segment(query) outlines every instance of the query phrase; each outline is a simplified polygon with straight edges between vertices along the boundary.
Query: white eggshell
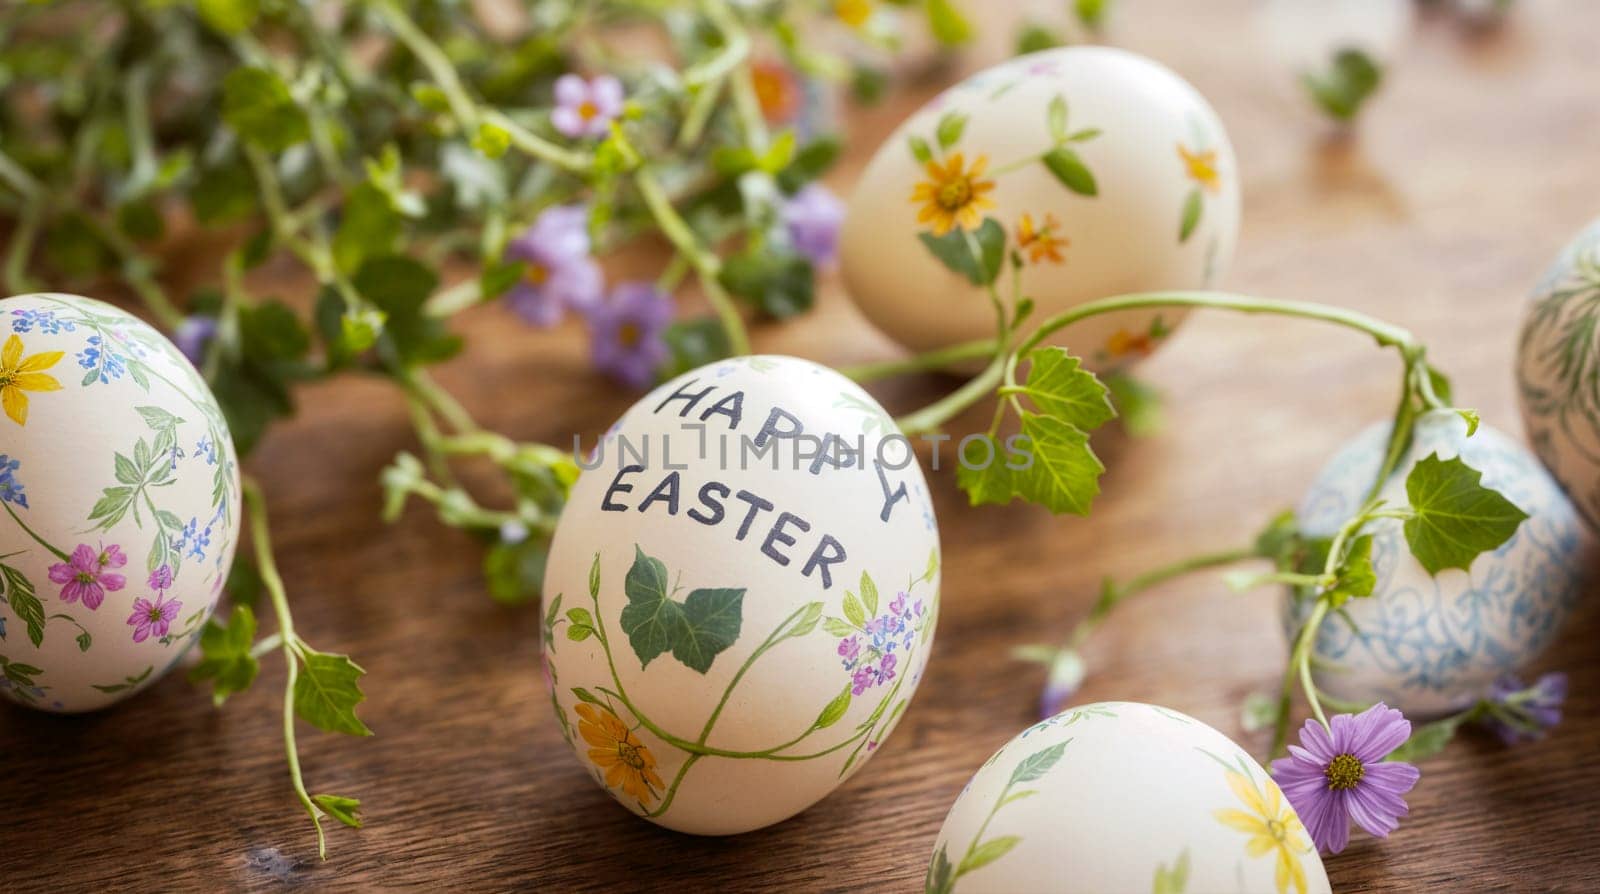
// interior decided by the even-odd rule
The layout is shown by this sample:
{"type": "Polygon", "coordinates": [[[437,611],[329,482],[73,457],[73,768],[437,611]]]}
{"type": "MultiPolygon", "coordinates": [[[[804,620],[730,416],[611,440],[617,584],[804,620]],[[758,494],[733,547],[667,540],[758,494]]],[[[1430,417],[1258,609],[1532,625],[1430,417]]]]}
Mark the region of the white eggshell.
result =
{"type": "MultiPolygon", "coordinates": [[[[856,185],[841,235],[842,271],[849,291],[868,319],[897,341],[916,352],[995,335],[996,320],[988,292],[944,266],[919,239],[938,224],[918,215],[931,202],[912,199],[918,184],[943,182],[914,156],[912,144],[923,140],[944,171],[961,155],[961,171],[969,173],[978,159],[986,165],[976,182],[993,181],[993,207],[979,212],[1001,224],[1016,247],[1025,213],[1036,229],[1053,219],[1059,260],[1037,251],[1038,242],[1022,246],[1021,293],[1036,300],[1038,320],[1098,298],[1139,291],[1208,288],[1231,262],[1239,220],[1239,184],[1234,155],[1222,124],[1200,93],[1169,69],[1136,54],[1105,47],[1068,47],[1022,56],[976,74],[938,96],[911,117],[881,146],[856,185]],[[1065,144],[1094,179],[1095,195],[1069,189],[1039,158],[1054,145],[1049,108],[1058,96],[1066,104],[1068,134],[1092,134],[1065,144]],[[958,140],[941,150],[940,122],[951,114],[968,117],[958,140]],[[1187,214],[1199,214],[1186,231],[1187,214]]],[[[1181,310],[1126,311],[1070,325],[1055,338],[1102,371],[1151,352],[1182,318],[1181,310]]],[[[997,285],[1009,296],[1010,274],[1004,270],[997,285]]]]}
{"type": "Polygon", "coordinates": [[[89,711],[117,702],[157,681],[193,644],[215,605],[237,544],[240,488],[235,454],[225,421],[210,391],[191,364],[155,328],[103,302],[66,294],[31,294],[0,300],[0,393],[7,411],[0,414],[0,614],[0,694],[32,707],[61,712],[89,711]]]}
{"type": "Polygon", "coordinates": [[[1521,334],[1516,367],[1523,422],[1535,452],[1567,492],[1592,529],[1600,529],[1600,219],[1595,220],[1566,246],[1533,292],[1521,334]]]}
{"type": "MultiPolygon", "coordinates": [[[[1482,474],[1482,485],[1495,489],[1529,515],[1511,539],[1494,552],[1478,556],[1468,571],[1445,569],[1434,577],[1410,554],[1399,519],[1376,520],[1364,530],[1375,535],[1372,558],[1378,581],[1371,597],[1349,600],[1343,610],[1356,629],[1339,617],[1331,617],[1321,626],[1315,652],[1314,675],[1318,688],[1342,700],[1364,703],[1383,701],[1413,717],[1428,717],[1456,710],[1486,695],[1494,678],[1529,663],[1550,643],[1587,585],[1594,546],[1572,506],[1549,475],[1522,446],[1485,425],[1467,439],[1464,422],[1453,413],[1431,413],[1418,420],[1412,448],[1379,496],[1396,506],[1408,505],[1404,476],[1417,461],[1436,452],[1442,460],[1458,456],[1482,474]]],[[[1360,508],[1376,474],[1391,424],[1382,422],[1365,430],[1336,454],[1319,475],[1296,511],[1303,532],[1330,536],[1360,508]]],[[[1286,603],[1286,631],[1296,630],[1310,608],[1290,596],[1286,603]]]]}
{"type": "Polygon", "coordinates": [[[1265,770],[1240,747],[1210,726],[1175,711],[1141,703],[1107,702],[1073,708],[1030,727],[1001,748],[973,776],[952,807],[937,838],[927,880],[930,894],[1113,892],[1245,892],[1314,894],[1331,890],[1324,868],[1299,818],[1265,770]]]}
{"type": "Polygon", "coordinates": [[[653,390],[623,415],[578,479],[555,533],[545,577],[546,658],[558,720],[577,754],[602,786],[627,807],[670,829],[703,834],[734,834],[779,822],[820,800],[866,760],[893,728],[922,676],[938,606],[938,536],[921,468],[882,407],[858,386],[825,367],[791,357],[757,356],[724,361],[686,373],[653,390]]]}

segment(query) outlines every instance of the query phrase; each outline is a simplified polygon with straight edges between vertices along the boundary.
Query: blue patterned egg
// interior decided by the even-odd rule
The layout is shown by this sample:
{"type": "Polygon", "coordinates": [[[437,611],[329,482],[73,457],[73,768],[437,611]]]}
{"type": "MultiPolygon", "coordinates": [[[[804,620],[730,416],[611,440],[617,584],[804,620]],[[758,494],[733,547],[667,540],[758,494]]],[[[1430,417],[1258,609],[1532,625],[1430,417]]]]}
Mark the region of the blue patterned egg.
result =
{"type": "MultiPolygon", "coordinates": [[[[1374,535],[1373,562],[1378,582],[1371,597],[1349,600],[1342,615],[1330,616],[1320,628],[1314,665],[1317,687],[1338,699],[1364,703],[1383,701],[1413,716],[1439,715],[1458,709],[1486,695],[1494,678],[1531,662],[1550,643],[1587,585],[1594,546],[1570,501],[1527,449],[1485,425],[1468,439],[1464,422],[1453,413],[1431,413],[1418,420],[1411,449],[1380,494],[1393,505],[1407,505],[1404,476],[1416,462],[1436,452],[1442,460],[1458,456],[1482,474],[1482,484],[1500,492],[1529,516],[1501,548],[1479,556],[1468,570],[1446,569],[1432,577],[1409,552],[1399,519],[1379,519],[1364,530],[1374,535]]],[[[1381,423],[1368,428],[1338,452],[1324,468],[1297,509],[1297,519],[1306,534],[1330,536],[1360,508],[1378,470],[1391,424],[1381,423]]],[[[1296,630],[1311,608],[1290,594],[1286,606],[1286,631],[1296,630]]]]}
{"type": "Polygon", "coordinates": [[[210,391],[189,361],[156,330],[120,309],[88,298],[62,294],[30,294],[0,300],[0,617],[0,695],[28,706],[56,712],[84,712],[113,704],[153,684],[184,655],[210,617],[231,564],[239,527],[240,486],[236,458],[224,418],[210,391]]]}
{"type": "Polygon", "coordinates": [[[1532,294],[1520,337],[1516,372],[1523,422],[1535,452],[1570,496],[1592,529],[1600,529],[1600,219],[1595,220],[1565,247],[1532,294]]]}

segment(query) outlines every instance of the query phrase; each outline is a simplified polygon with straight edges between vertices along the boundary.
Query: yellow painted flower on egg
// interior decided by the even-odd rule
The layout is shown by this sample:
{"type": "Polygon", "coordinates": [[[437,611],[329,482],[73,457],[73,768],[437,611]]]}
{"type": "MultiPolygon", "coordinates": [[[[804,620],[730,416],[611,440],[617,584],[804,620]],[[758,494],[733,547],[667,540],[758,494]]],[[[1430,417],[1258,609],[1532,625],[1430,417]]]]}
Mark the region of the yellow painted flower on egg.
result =
{"type": "Polygon", "coordinates": [[[1301,822],[1287,803],[1277,785],[1269,780],[1265,792],[1251,779],[1240,772],[1229,769],[1227,776],[1228,785],[1248,809],[1227,808],[1214,811],[1215,818],[1224,825],[1251,836],[1245,845],[1247,854],[1252,857],[1276,854],[1275,882],[1279,894],[1287,894],[1291,886],[1297,894],[1305,894],[1307,887],[1306,873],[1301,863],[1302,855],[1310,852],[1310,845],[1301,822]]]}
{"type": "Polygon", "coordinates": [[[1036,226],[1031,215],[1023,212],[1017,226],[1017,239],[1019,247],[1027,251],[1029,263],[1038,263],[1044,260],[1059,264],[1065,261],[1060,250],[1070,244],[1069,240],[1055,233],[1061,224],[1054,215],[1046,213],[1042,226],[1036,226]]]}
{"type": "Polygon", "coordinates": [[[977,155],[970,169],[966,169],[964,155],[959,152],[950,155],[943,166],[936,160],[926,162],[927,180],[916,184],[910,200],[914,204],[921,204],[917,219],[919,223],[931,224],[934,235],[941,236],[958,226],[969,230],[980,224],[980,211],[994,207],[995,203],[988,195],[995,187],[995,181],[980,179],[988,164],[986,155],[977,155]]]}
{"type": "Polygon", "coordinates": [[[26,425],[29,402],[26,392],[44,392],[60,390],[62,386],[55,378],[42,372],[57,363],[64,354],[60,351],[40,352],[27,357],[23,356],[24,346],[19,336],[11,334],[0,349],[0,403],[6,415],[19,425],[26,425]]]}
{"type": "Polygon", "coordinates": [[[1180,143],[1177,147],[1178,155],[1185,165],[1187,176],[1210,192],[1216,193],[1221,187],[1220,176],[1217,164],[1217,150],[1192,151],[1180,143]]]}
{"type": "Polygon", "coordinates": [[[873,12],[873,0],[835,0],[833,8],[836,16],[843,22],[852,27],[859,28],[870,19],[873,12]]]}
{"type": "Polygon", "coordinates": [[[656,791],[665,784],[655,771],[656,759],[618,716],[608,710],[599,709],[589,703],[580,703],[575,708],[580,717],[579,733],[590,746],[587,755],[604,773],[606,784],[612,788],[618,788],[647,807],[658,798],[656,791]]]}

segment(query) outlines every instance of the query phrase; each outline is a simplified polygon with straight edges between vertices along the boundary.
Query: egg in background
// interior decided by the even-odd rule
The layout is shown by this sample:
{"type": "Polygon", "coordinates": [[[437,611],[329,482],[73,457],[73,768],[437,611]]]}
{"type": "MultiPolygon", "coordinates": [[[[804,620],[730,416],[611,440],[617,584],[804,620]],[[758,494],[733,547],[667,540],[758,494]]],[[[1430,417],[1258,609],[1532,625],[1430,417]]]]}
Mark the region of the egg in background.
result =
{"type": "Polygon", "coordinates": [[[972,777],[951,808],[936,840],[925,887],[930,894],[1105,892],[1326,892],[1331,890],[1322,864],[1300,819],[1265,770],[1228,737],[1192,717],[1151,704],[1106,702],[1075,707],[1028,728],[997,751],[972,777]]]}
{"type": "Polygon", "coordinates": [[[701,834],[733,834],[779,822],[823,798],[877,751],[906,708],[926,665],[938,608],[938,534],[921,469],[887,414],[862,388],[830,369],[792,357],[752,356],[721,361],[680,375],[650,392],[625,413],[585,464],[554,534],[544,583],[545,659],[557,720],[579,759],[601,786],[628,809],[670,829],[701,834]],[[865,459],[851,461],[839,442],[865,459]]]}
{"type": "Polygon", "coordinates": [[[21,704],[49,711],[83,712],[111,705],[153,684],[186,652],[210,617],[232,562],[240,521],[240,491],[236,455],[221,411],[197,371],[160,333],[130,314],[99,301],[66,294],[30,294],[0,300],[0,560],[0,693],[21,704]]]}
{"type": "MultiPolygon", "coordinates": [[[[1202,96],[1179,76],[1152,60],[1112,47],[1067,47],[1021,56],[973,75],[936,97],[902,124],[878,150],[854,188],[841,238],[842,272],[849,294],[873,324],[911,351],[920,352],[996,335],[995,313],[986,290],[949,269],[924,246],[923,237],[976,228],[983,218],[994,218],[1022,258],[1021,291],[1037,303],[1034,322],[1095,299],[1144,290],[1210,288],[1218,282],[1232,259],[1239,220],[1239,176],[1225,128],[1202,96]]],[[[1125,365],[1155,350],[1183,318],[1182,310],[1127,311],[1084,320],[1054,337],[1100,372],[1125,365]]],[[[1011,273],[1003,269],[996,286],[1009,299],[1011,273]]]]}

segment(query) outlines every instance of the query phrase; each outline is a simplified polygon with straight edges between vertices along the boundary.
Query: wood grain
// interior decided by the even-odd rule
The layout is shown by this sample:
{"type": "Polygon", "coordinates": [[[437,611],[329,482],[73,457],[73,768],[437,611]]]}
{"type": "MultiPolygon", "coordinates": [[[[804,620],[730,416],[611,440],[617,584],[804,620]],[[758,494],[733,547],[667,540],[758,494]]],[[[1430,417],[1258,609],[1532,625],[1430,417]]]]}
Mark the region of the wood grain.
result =
{"type": "MultiPolygon", "coordinates": [[[[1041,672],[1005,657],[1011,645],[1065,632],[1090,604],[1099,580],[1241,540],[1298,494],[1337,445],[1390,408],[1397,367],[1363,340],[1312,325],[1197,314],[1141,373],[1167,394],[1166,430],[1140,441],[1112,434],[1099,447],[1110,469],[1093,519],[1055,518],[1032,508],[970,510],[947,473],[932,482],[946,549],[944,610],[933,660],[915,703],[880,755],[838,792],[791,822],[733,839],[700,839],[667,832],[628,816],[589,780],[564,747],[542,692],[534,611],[497,608],[485,595],[475,545],[416,508],[392,527],[378,521],[378,470],[413,442],[403,405],[383,383],[350,379],[305,389],[300,416],[271,435],[249,465],[266,486],[300,631],[320,648],[351,652],[368,670],[370,741],[302,732],[306,773],[315,788],[359,795],[367,806],[367,830],[333,829],[325,864],[286,784],[277,713],[283,670],[270,658],[258,686],[219,712],[175,674],[136,700],[95,716],[64,718],[0,709],[0,888],[10,891],[441,887],[462,890],[916,890],[944,813],[972,770],[1032,717],[1041,672]]],[[[1518,431],[1511,362],[1524,296],[1559,247],[1600,209],[1600,3],[1523,0],[1507,29],[1478,34],[1426,15],[1407,56],[1364,122],[1359,140],[1332,140],[1257,53],[1246,1],[1137,0],[1125,4],[1114,41],[1162,60],[1198,85],[1228,124],[1245,178],[1244,230],[1228,286],[1248,293],[1343,303],[1413,328],[1493,426],[1518,431]]],[[[1389,841],[1361,838],[1327,865],[1336,890],[1600,890],[1600,660],[1600,594],[1592,595],[1543,662],[1572,673],[1568,720],[1550,740],[1512,750],[1473,736],[1426,764],[1409,819],[1389,841]]],[[[1093,644],[1084,699],[1141,699],[1185,710],[1259,751],[1236,720],[1242,697],[1272,685],[1285,654],[1273,594],[1232,595],[1213,578],[1172,584],[1128,605],[1093,644]]],[[[484,423],[514,436],[562,442],[601,431],[630,401],[586,372],[580,331],[531,332],[484,308],[461,321],[472,349],[440,373],[484,423]]],[[[840,364],[892,356],[895,348],[865,325],[831,280],[817,312],[792,325],[760,327],[757,346],[840,364]]],[[[879,140],[939,84],[929,83],[848,118],[854,149],[831,181],[845,191],[879,140]]],[[[954,384],[931,376],[874,387],[893,409],[916,408],[954,384]]],[[[998,59],[1011,28],[998,10],[984,16],[990,41],[967,65],[998,59]]],[[[280,294],[308,295],[303,277],[275,265],[261,274],[280,294]]]]}

